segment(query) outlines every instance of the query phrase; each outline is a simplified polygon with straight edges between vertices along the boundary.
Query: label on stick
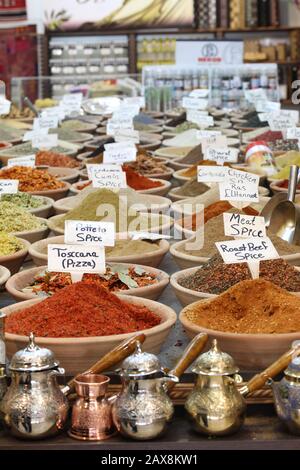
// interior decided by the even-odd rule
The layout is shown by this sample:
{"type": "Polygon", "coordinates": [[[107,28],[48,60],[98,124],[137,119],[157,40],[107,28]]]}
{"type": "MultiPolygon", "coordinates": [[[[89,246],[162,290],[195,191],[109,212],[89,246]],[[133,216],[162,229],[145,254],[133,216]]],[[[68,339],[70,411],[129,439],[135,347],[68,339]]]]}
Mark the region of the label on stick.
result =
{"type": "Polygon", "coordinates": [[[272,242],[268,237],[262,238],[257,238],[253,237],[242,240],[235,240],[220,242],[216,242],[216,246],[225,264],[232,264],[244,262],[256,262],[279,258],[279,256],[272,242]]]}
{"type": "Polygon", "coordinates": [[[223,164],[227,162],[237,162],[238,160],[238,156],[239,150],[234,148],[209,146],[206,150],[206,159],[210,160],[215,161],[219,164],[223,164]]]}
{"type": "Polygon", "coordinates": [[[35,167],[35,154],[31,155],[28,155],[28,156],[12,158],[7,161],[7,167],[20,166],[28,167],[33,168],[35,167]]]}
{"type": "Polygon", "coordinates": [[[64,239],[66,244],[88,244],[95,245],[108,246],[112,247],[115,246],[115,224],[111,222],[78,221],[74,220],[65,220],[65,232],[64,239]]]}
{"type": "Polygon", "coordinates": [[[38,135],[33,137],[32,142],[32,146],[33,148],[44,149],[49,149],[54,147],[58,145],[58,135],[56,134],[48,134],[44,135],[38,135]]]}
{"type": "Polygon", "coordinates": [[[186,96],[188,97],[183,97],[182,103],[182,107],[185,108],[190,109],[201,110],[205,110],[208,106],[208,99],[189,97],[191,96],[186,96]]]}
{"type": "Polygon", "coordinates": [[[18,192],[19,180],[5,179],[1,179],[0,182],[0,195],[3,194],[13,194],[18,192]]]}
{"type": "Polygon", "coordinates": [[[206,166],[202,165],[204,166],[199,166],[197,167],[198,173],[198,182],[214,182],[218,183],[224,181],[227,175],[228,171],[228,167],[220,166],[206,166]]]}
{"type": "Polygon", "coordinates": [[[88,163],[87,167],[89,179],[92,181],[92,186],[95,188],[102,188],[119,189],[127,187],[126,173],[122,171],[122,167],[119,165],[105,165],[97,164],[93,165],[88,163]]]}
{"type": "Polygon", "coordinates": [[[241,214],[229,213],[223,213],[224,223],[224,232],[226,236],[238,237],[243,238],[265,238],[266,236],[265,220],[264,217],[245,215],[241,214]]]}
{"type": "Polygon", "coordinates": [[[111,164],[109,163],[121,164],[127,162],[131,162],[136,160],[137,150],[135,147],[129,147],[121,146],[123,147],[115,148],[110,148],[109,150],[105,150],[103,154],[103,163],[106,164],[106,163],[111,164]]]}
{"type": "Polygon", "coordinates": [[[105,250],[104,246],[99,246],[95,245],[88,247],[80,245],[50,244],[48,246],[48,271],[53,272],[67,272],[90,273],[105,273],[105,250]]]}
{"type": "Polygon", "coordinates": [[[259,195],[258,190],[259,180],[259,176],[254,174],[233,169],[229,168],[227,173],[227,177],[219,184],[220,200],[234,201],[249,202],[259,202],[259,195]]]}

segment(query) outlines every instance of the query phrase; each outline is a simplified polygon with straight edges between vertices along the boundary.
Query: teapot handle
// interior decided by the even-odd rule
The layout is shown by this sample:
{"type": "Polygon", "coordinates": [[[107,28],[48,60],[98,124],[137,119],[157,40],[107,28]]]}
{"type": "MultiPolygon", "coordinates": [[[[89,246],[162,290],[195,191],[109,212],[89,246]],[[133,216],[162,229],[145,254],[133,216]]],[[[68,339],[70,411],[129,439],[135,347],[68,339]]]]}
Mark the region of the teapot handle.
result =
{"type": "MultiPolygon", "coordinates": [[[[198,335],[194,337],[185,350],[182,355],[176,366],[168,373],[172,376],[176,376],[178,379],[185,371],[194,361],[199,355],[205,346],[208,339],[208,335],[203,333],[199,333],[198,335]]],[[[168,393],[175,385],[176,382],[172,381],[167,384],[167,389],[168,393]]]]}
{"type": "Polygon", "coordinates": [[[260,388],[271,378],[275,376],[288,366],[293,357],[299,355],[300,351],[299,345],[295,345],[295,346],[285,353],[278,359],[266,369],[262,372],[256,375],[244,386],[240,390],[241,395],[246,395],[260,388]]]}

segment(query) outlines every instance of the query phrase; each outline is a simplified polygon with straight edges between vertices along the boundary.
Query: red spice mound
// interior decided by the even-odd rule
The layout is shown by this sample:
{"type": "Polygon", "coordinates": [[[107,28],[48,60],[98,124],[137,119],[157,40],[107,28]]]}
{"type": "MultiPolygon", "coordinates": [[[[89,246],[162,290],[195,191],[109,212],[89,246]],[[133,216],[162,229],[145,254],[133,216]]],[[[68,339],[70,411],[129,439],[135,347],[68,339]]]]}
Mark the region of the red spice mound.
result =
{"type": "Polygon", "coordinates": [[[252,139],[250,140],[252,141],[261,140],[265,140],[266,142],[270,142],[283,139],[283,135],[281,131],[273,131],[269,130],[271,131],[267,131],[259,135],[252,139]]]}
{"type": "Polygon", "coordinates": [[[148,329],[160,324],[161,320],[159,316],[145,307],[131,304],[122,300],[102,287],[94,283],[78,282],[61,290],[49,298],[28,308],[13,313],[7,318],[6,327],[7,332],[28,336],[31,331],[37,336],[62,338],[67,337],[79,337],[102,336],[128,333],[148,329]]]}
{"type": "Polygon", "coordinates": [[[125,166],[124,164],[123,169],[126,173],[127,181],[127,185],[132,188],[136,190],[145,190],[154,188],[162,186],[162,183],[158,182],[159,181],[154,181],[144,176],[143,176],[136,172],[126,165],[125,166]]]}
{"type": "Polygon", "coordinates": [[[36,155],[36,165],[47,165],[51,167],[59,167],[72,168],[76,168],[80,166],[80,162],[73,158],[67,155],[54,152],[50,151],[46,151],[42,150],[44,151],[39,151],[36,155]]]}
{"type": "MultiPolygon", "coordinates": [[[[285,188],[287,189],[288,188],[289,180],[283,180],[283,181],[276,183],[278,187],[285,188]]],[[[300,183],[298,183],[296,188],[297,188],[298,191],[300,188],[300,183]]]]}

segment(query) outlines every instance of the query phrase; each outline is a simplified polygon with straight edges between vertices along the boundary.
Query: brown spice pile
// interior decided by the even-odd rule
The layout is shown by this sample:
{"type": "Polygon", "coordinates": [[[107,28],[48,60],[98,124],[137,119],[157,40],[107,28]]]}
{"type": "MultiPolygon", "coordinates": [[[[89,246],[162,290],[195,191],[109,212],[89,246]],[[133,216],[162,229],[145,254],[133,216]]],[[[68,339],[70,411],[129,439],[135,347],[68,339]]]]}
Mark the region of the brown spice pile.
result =
{"type": "Polygon", "coordinates": [[[255,280],[244,280],[232,287],[216,298],[212,300],[202,301],[191,307],[186,309],[186,318],[197,325],[214,330],[235,333],[261,334],[290,333],[300,331],[300,298],[295,295],[290,293],[268,281],[261,279],[255,280]]]}
{"type": "MultiPolygon", "coordinates": [[[[224,264],[220,255],[218,253],[193,274],[178,280],[179,285],[188,289],[200,292],[204,292],[212,294],[220,294],[239,282],[247,279],[251,279],[251,275],[248,267],[246,263],[228,264],[224,264]]],[[[291,292],[300,292],[300,272],[281,258],[277,259],[262,261],[260,264],[260,277],[273,283],[291,292]]]]}
{"type": "Polygon", "coordinates": [[[15,179],[19,180],[19,191],[24,192],[32,192],[37,191],[52,190],[62,188],[65,186],[65,182],[60,181],[46,171],[33,168],[29,168],[20,166],[15,166],[10,168],[6,168],[0,171],[0,179],[15,179]]]}

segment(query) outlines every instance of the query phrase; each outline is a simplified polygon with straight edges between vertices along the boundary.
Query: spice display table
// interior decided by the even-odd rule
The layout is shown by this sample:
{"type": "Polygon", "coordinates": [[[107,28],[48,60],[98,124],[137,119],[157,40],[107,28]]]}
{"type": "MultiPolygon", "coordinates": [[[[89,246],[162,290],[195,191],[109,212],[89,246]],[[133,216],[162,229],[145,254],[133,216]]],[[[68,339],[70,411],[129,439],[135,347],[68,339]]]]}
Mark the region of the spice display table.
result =
{"type": "Polygon", "coordinates": [[[242,429],[234,435],[221,438],[207,438],[199,435],[192,431],[182,406],[177,406],[174,419],[167,433],[158,440],[137,442],[124,439],[119,436],[100,442],[90,442],[78,441],[71,438],[65,433],[54,438],[41,441],[23,441],[4,436],[0,437],[0,451],[5,450],[88,450],[108,451],[121,450],[127,451],[134,450],[148,451],[153,450],[174,450],[178,451],[211,450],[300,450],[300,438],[287,433],[274,413],[273,405],[248,405],[246,422],[242,429]]]}

